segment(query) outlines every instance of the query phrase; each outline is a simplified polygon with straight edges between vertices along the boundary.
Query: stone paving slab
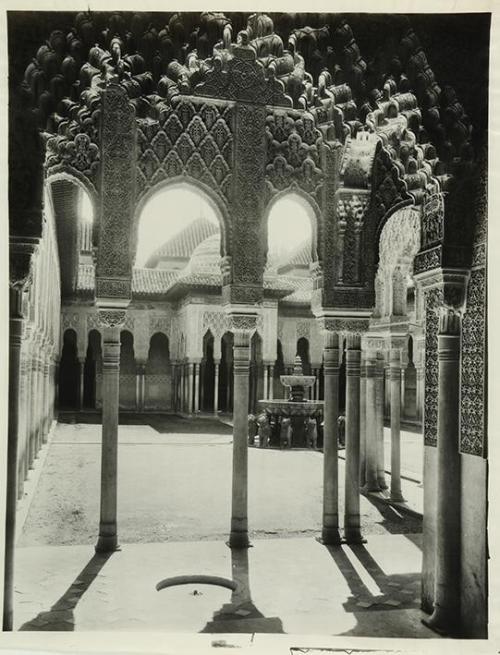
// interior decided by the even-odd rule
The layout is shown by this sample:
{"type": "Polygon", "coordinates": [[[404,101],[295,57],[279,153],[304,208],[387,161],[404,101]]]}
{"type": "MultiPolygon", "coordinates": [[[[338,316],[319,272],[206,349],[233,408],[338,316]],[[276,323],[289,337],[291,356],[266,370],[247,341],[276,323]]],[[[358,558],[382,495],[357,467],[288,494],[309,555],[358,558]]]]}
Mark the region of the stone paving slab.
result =
{"type": "MultiPolygon", "coordinates": [[[[183,432],[197,423],[168,419],[154,429],[148,425],[128,425],[119,427],[118,482],[118,522],[120,539],[124,543],[226,539],[230,521],[232,454],[231,435],[216,421],[201,420],[200,427],[206,424],[204,434],[183,432]]],[[[99,514],[100,456],[100,427],[92,424],[59,424],[48,450],[44,467],[19,541],[19,546],[94,544],[99,514]]],[[[249,525],[253,537],[316,535],[321,529],[323,482],[323,461],[321,452],[265,450],[249,448],[249,525]]],[[[386,532],[420,532],[422,523],[417,520],[401,516],[389,508],[382,508],[362,496],[361,501],[361,523],[366,534],[382,534],[386,532]]],[[[339,511],[343,517],[344,462],[339,460],[339,511]]]]}
{"type": "Polygon", "coordinates": [[[186,542],[155,544],[127,544],[109,557],[97,556],[89,546],[49,546],[18,549],[16,562],[15,625],[17,630],[57,631],[116,630],[184,632],[310,634],[434,638],[434,634],[420,623],[419,595],[421,559],[421,535],[374,535],[362,546],[328,548],[309,538],[255,540],[251,549],[232,552],[222,541],[186,542]],[[232,579],[238,584],[235,592],[220,587],[192,584],[156,591],[155,585],[163,578],[187,574],[214,575],[232,579]]]}

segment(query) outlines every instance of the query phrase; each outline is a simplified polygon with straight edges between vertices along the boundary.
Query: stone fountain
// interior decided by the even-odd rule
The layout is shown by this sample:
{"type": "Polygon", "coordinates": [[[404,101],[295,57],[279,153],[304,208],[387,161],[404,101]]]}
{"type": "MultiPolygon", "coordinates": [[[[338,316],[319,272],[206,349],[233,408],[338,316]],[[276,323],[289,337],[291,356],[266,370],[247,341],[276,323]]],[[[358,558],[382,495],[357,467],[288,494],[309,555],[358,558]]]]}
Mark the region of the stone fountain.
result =
{"type": "Polygon", "coordinates": [[[321,423],[323,414],[323,401],[316,401],[305,399],[305,391],[314,385],[317,376],[307,376],[303,374],[301,357],[297,355],[294,364],[293,374],[280,376],[280,381],[288,390],[288,399],[258,400],[258,406],[261,412],[258,419],[260,443],[261,446],[267,446],[272,438],[271,432],[275,432],[275,444],[278,432],[280,447],[317,448],[317,431],[318,423],[321,423]]]}

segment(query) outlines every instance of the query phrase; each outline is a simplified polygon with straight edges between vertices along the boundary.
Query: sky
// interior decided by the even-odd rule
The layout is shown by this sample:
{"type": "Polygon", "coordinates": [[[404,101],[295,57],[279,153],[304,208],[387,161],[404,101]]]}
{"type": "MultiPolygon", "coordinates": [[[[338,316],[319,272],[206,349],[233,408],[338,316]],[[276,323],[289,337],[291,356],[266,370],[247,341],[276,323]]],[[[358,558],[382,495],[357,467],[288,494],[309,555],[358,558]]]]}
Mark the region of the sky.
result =
{"type": "MultiPolygon", "coordinates": [[[[185,187],[171,187],[157,193],[147,202],[141,213],[138,231],[138,247],[135,265],[140,267],[155,250],[194,220],[202,216],[219,225],[218,217],[211,204],[201,192],[185,187]]],[[[298,245],[311,238],[311,220],[309,216],[310,210],[304,200],[296,194],[289,194],[276,202],[270,212],[268,222],[269,254],[279,257],[296,249],[298,245]]]]}

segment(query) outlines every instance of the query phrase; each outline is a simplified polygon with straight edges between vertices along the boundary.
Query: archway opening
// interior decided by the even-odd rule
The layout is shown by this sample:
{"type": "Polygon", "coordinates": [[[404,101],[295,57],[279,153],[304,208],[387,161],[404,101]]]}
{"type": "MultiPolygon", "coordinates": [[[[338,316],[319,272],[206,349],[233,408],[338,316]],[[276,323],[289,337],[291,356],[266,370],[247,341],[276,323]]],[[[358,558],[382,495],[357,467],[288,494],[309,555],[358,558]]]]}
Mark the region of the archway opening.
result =
{"type": "Polygon", "coordinates": [[[200,405],[203,411],[214,412],[215,377],[214,346],[214,337],[211,331],[208,329],[203,338],[203,357],[201,375],[202,380],[200,405]]]}
{"type": "Polygon", "coordinates": [[[272,268],[280,265],[288,257],[292,254],[304,251],[304,258],[311,260],[315,259],[316,245],[316,217],[314,209],[306,199],[297,193],[291,192],[283,195],[273,202],[268,213],[267,224],[268,249],[267,266],[272,268]]]}
{"type": "Polygon", "coordinates": [[[145,368],[145,379],[144,408],[147,410],[163,411],[171,408],[172,404],[172,397],[171,370],[168,337],[159,331],[151,336],[148,354],[148,359],[145,368]]]}
{"type": "Polygon", "coordinates": [[[62,300],[72,296],[75,291],[88,291],[88,284],[89,270],[93,268],[93,261],[92,256],[95,236],[94,231],[95,220],[93,203],[89,191],[76,179],[67,175],[57,175],[47,181],[45,202],[50,202],[53,210],[57,236],[62,300]]]}
{"type": "Polygon", "coordinates": [[[233,387],[234,383],[233,372],[233,350],[234,336],[231,332],[227,332],[222,336],[221,343],[221,358],[219,384],[219,406],[223,412],[230,413],[233,411],[233,387]]]}
{"type": "Polygon", "coordinates": [[[121,409],[132,410],[136,410],[137,377],[134,350],[134,339],[132,333],[127,330],[123,330],[120,335],[121,346],[120,353],[120,368],[119,391],[119,404],[121,409]]]}
{"type": "Polygon", "coordinates": [[[137,222],[137,247],[135,257],[135,266],[139,268],[164,268],[165,254],[169,258],[168,268],[184,269],[188,259],[182,247],[182,235],[189,232],[190,236],[185,239],[190,241],[194,247],[213,234],[222,231],[223,220],[212,198],[201,188],[188,182],[178,182],[161,186],[148,197],[141,207],[137,222]],[[190,232],[195,232],[194,237],[190,232]],[[170,249],[167,244],[171,244],[170,249]]]}
{"type": "Polygon", "coordinates": [[[101,334],[95,329],[89,332],[88,339],[88,344],[84,368],[84,385],[83,402],[84,408],[93,409],[97,408],[98,394],[98,376],[101,372],[102,364],[101,334]]]}
{"type": "Polygon", "coordinates": [[[263,398],[263,366],[262,362],[263,342],[261,337],[256,330],[251,337],[250,346],[250,363],[249,386],[249,413],[255,414],[257,410],[257,401],[263,398]]]}
{"type": "Polygon", "coordinates": [[[67,329],[64,333],[63,338],[63,344],[59,368],[59,409],[77,409],[79,400],[80,366],[77,357],[77,336],[75,330],[71,329],[67,329]]]}

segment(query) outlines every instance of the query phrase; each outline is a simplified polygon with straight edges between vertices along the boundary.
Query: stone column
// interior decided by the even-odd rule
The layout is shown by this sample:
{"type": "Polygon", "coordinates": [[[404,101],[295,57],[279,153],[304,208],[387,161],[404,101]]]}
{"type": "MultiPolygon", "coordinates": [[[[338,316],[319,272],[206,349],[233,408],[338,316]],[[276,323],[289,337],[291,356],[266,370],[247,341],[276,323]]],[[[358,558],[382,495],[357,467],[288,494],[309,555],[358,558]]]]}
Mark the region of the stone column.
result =
{"type": "Polygon", "coordinates": [[[380,488],[378,480],[378,449],[376,423],[376,357],[374,351],[368,351],[366,354],[365,373],[366,377],[366,399],[365,403],[366,417],[366,461],[365,490],[370,491],[379,492],[380,488]]]}
{"type": "Polygon", "coordinates": [[[360,463],[359,472],[360,478],[360,486],[364,488],[366,481],[366,369],[365,352],[361,351],[360,374],[360,399],[359,403],[360,421],[360,463]]]}
{"type": "Polygon", "coordinates": [[[425,369],[421,366],[416,367],[416,417],[417,421],[421,423],[423,420],[423,410],[424,388],[424,379],[425,369]]]}
{"type": "Polygon", "coordinates": [[[180,408],[181,412],[185,412],[186,402],[186,365],[183,361],[180,366],[181,376],[181,387],[180,408]]]}
{"type": "Polygon", "coordinates": [[[8,413],[6,509],[5,528],[4,588],[3,593],[3,631],[13,631],[14,570],[14,562],[16,523],[17,490],[18,486],[17,479],[18,444],[20,415],[20,377],[21,349],[23,334],[23,318],[11,318],[9,326],[9,364],[8,413]]]}
{"type": "Polygon", "coordinates": [[[264,389],[263,390],[263,398],[268,400],[269,396],[269,390],[268,388],[269,384],[268,371],[268,367],[267,363],[264,363],[263,368],[263,376],[264,374],[263,385],[264,389]]]}
{"type": "Polygon", "coordinates": [[[423,622],[437,632],[452,635],[459,632],[460,618],[460,552],[461,530],[460,511],[461,481],[459,442],[460,388],[460,315],[453,310],[444,308],[440,317],[438,339],[438,406],[437,429],[437,456],[438,462],[436,503],[437,504],[434,613],[423,622]]]}
{"type": "Polygon", "coordinates": [[[79,377],[78,400],[78,409],[81,410],[83,409],[84,399],[84,373],[85,357],[78,357],[79,369],[79,377]]]}
{"type": "Polygon", "coordinates": [[[120,326],[124,321],[126,312],[117,312],[118,316],[114,317],[115,312],[110,312],[100,319],[104,322],[102,358],[102,437],[100,514],[99,537],[95,548],[96,552],[106,552],[116,550],[118,546],[117,527],[117,464],[118,442],[119,402],[120,343],[120,326]]]}
{"type": "Polygon", "coordinates": [[[193,412],[194,401],[193,403],[194,389],[194,377],[195,373],[194,368],[195,365],[190,362],[187,364],[188,382],[188,394],[187,405],[189,415],[193,412]]]}
{"type": "Polygon", "coordinates": [[[136,364],[136,410],[143,413],[145,406],[145,374],[146,362],[142,361],[138,361],[136,364]]]}
{"type": "Polygon", "coordinates": [[[387,489],[387,484],[385,478],[385,460],[384,455],[385,451],[384,444],[384,361],[382,353],[378,353],[377,360],[375,382],[376,391],[375,406],[375,427],[377,443],[377,474],[379,487],[382,489],[387,489]]]}
{"type": "Polygon", "coordinates": [[[26,357],[21,351],[20,362],[20,399],[18,437],[18,457],[19,461],[18,472],[18,500],[23,496],[24,484],[28,471],[28,441],[27,437],[29,424],[27,420],[28,415],[29,393],[26,357]]]}
{"type": "Polygon", "coordinates": [[[359,475],[360,463],[360,379],[361,339],[359,335],[348,334],[347,339],[346,366],[346,411],[345,490],[344,538],[347,543],[363,543],[360,525],[360,479],[359,475]]]}
{"type": "Polygon", "coordinates": [[[36,454],[36,440],[37,418],[37,361],[34,354],[32,354],[30,365],[31,369],[30,374],[29,412],[28,454],[28,460],[29,468],[33,470],[33,465],[36,454]]]}
{"type": "Polygon", "coordinates": [[[403,418],[404,420],[405,414],[405,379],[406,367],[403,365],[401,368],[401,389],[400,393],[401,413],[401,418],[403,418]]]}
{"type": "Polygon", "coordinates": [[[338,506],[338,426],[337,422],[339,410],[339,336],[336,332],[325,331],[324,354],[325,395],[324,408],[323,467],[323,523],[321,540],[326,545],[337,545],[341,543],[339,531],[338,506]]]}
{"type": "MultiPolygon", "coordinates": [[[[226,377],[227,382],[226,387],[226,412],[230,412],[231,387],[231,366],[229,362],[226,365],[226,372],[227,370],[226,377]]],[[[233,400],[233,404],[234,406],[234,402],[233,400]]]]}
{"type": "Polygon", "coordinates": [[[391,397],[390,374],[390,368],[387,363],[384,367],[384,423],[385,419],[390,417],[390,401],[391,397]]]}
{"type": "Polygon", "coordinates": [[[43,369],[44,383],[44,417],[43,422],[42,443],[47,443],[48,434],[52,423],[51,418],[51,374],[50,355],[46,353],[43,364],[44,370],[43,369]]]}
{"type": "Polygon", "coordinates": [[[200,408],[200,363],[196,361],[193,365],[194,375],[194,412],[199,414],[200,408]]]}
{"type": "Polygon", "coordinates": [[[272,364],[270,365],[269,376],[270,383],[269,390],[269,395],[268,399],[273,400],[274,396],[274,365],[272,364]]]}
{"type": "Polygon", "coordinates": [[[392,348],[390,352],[390,401],[391,449],[391,483],[390,488],[391,500],[401,503],[404,499],[401,490],[401,459],[400,440],[401,392],[400,388],[401,382],[401,363],[400,350],[396,348],[392,348]]]}
{"type": "Polygon", "coordinates": [[[216,361],[214,364],[214,404],[213,402],[214,409],[214,413],[216,416],[218,412],[219,380],[219,372],[220,362],[216,361]]]}
{"type": "Polygon", "coordinates": [[[233,349],[234,357],[233,433],[233,456],[231,529],[229,542],[230,548],[245,548],[249,546],[248,531],[248,421],[249,379],[250,330],[235,328],[233,349]]]}

